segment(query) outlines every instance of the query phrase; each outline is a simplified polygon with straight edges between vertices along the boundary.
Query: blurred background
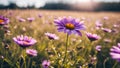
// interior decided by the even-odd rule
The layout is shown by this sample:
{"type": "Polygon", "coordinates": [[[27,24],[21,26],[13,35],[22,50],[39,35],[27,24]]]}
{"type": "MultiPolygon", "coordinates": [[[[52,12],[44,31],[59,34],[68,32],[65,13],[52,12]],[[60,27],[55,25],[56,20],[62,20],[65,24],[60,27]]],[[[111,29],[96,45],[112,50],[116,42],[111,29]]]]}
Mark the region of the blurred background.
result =
{"type": "Polygon", "coordinates": [[[83,11],[118,11],[119,13],[120,9],[120,0],[0,0],[0,9],[42,9],[57,10],[68,10],[83,11]]]}

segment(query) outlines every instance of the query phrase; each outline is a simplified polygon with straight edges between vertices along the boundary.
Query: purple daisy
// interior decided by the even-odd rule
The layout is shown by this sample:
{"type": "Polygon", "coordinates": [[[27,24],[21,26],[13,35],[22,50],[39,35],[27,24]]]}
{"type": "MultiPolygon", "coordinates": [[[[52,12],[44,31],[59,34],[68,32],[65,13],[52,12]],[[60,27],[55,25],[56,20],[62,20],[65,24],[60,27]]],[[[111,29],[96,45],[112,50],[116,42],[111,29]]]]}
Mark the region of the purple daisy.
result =
{"type": "Polygon", "coordinates": [[[101,37],[96,34],[89,33],[87,32],[86,34],[88,38],[90,41],[94,41],[100,39],[101,37]]]}
{"type": "Polygon", "coordinates": [[[51,40],[58,40],[60,38],[54,34],[50,33],[49,34],[48,32],[44,34],[51,40]]]}
{"type": "Polygon", "coordinates": [[[110,50],[110,54],[112,58],[120,62],[120,43],[118,43],[117,46],[113,46],[110,50]]]}
{"type": "Polygon", "coordinates": [[[63,32],[68,34],[69,34],[69,35],[73,33],[76,34],[80,35],[81,36],[82,36],[81,32],[78,30],[84,30],[85,28],[84,24],[82,23],[84,22],[79,22],[79,20],[71,17],[66,18],[66,17],[62,18],[59,18],[55,20],[54,21],[56,25],[57,26],[58,26],[57,30],[60,32],[64,31],[63,32]]]}
{"type": "Polygon", "coordinates": [[[113,30],[106,28],[102,28],[103,31],[109,33],[113,30]]]}
{"type": "Polygon", "coordinates": [[[42,63],[43,68],[48,68],[50,66],[50,62],[48,60],[44,60],[42,63]]]}
{"type": "Polygon", "coordinates": [[[100,28],[104,25],[98,20],[97,19],[96,23],[95,23],[97,28],[100,28]]]}
{"type": "Polygon", "coordinates": [[[38,17],[40,18],[44,15],[41,14],[39,14],[38,17]]]}
{"type": "Polygon", "coordinates": [[[113,41],[112,40],[107,38],[105,39],[104,40],[105,43],[109,43],[113,41]]]}
{"type": "Polygon", "coordinates": [[[26,19],[30,22],[31,22],[36,19],[33,17],[31,17],[26,19]]]}
{"type": "Polygon", "coordinates": [[[13,38],[14,42],[15,42],[20,46],[24,48],[27,47],[34,45],[37,41],[31,37],[21,35],[13,38]]]}
{"type": "Polygon", "coordinates": [[[105,20],[108,20],[110,18],[106,16],[102,18],[105,20]]]}
{"type": "Polygon", "coordinates": [[[102,47],[99,45],[98,45],[94,48],[98,51],[102,51],[101,50],[102,47]]]}
{"type": "Polygon", "coordinates": [[[27,49],[26,52],[28,55],[28,56],[33,57],[33,56],[37,56],[37,52],[38,53],[36,50],[32,49],[27,49]]]}
{"type": "Polygon", "coordinates": [[[25,22],[26,20],[22,18],[18,18],[19,22],[25,22]]]}
{"type": "Polygon", "coordinates": [[[112,29],[112,31],[110,32],[114,33],[118,33],[120,32],[116,29],[112,29]]]}
{"type": "Polygon", "coordinates": [[[5,25],[9,23],[9,19],[1,15],[0,16],[0,25],[5,25]]]}
{"type": "Polygon", "coordinates": [[[4,25],[3,28],[7,30],[9,29],[9,26],[8,25],[4,25]]]}

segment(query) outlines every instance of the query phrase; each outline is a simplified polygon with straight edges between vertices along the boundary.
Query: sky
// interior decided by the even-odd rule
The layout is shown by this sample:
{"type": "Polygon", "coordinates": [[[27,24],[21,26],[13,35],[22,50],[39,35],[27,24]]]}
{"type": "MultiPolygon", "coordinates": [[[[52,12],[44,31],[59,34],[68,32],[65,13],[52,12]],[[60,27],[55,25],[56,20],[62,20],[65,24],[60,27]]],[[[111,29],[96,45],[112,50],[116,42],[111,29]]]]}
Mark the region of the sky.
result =
{"type": "MultiPolygon", "coordinates": [[[[22,7],[35,6],[33,7],[38,8],[42,7],[47,3],[57,3],[61,2],[75,4],[73,3],[84,2],[90,2],[91,0],[0,0],[0,5],[2,5],[6,6],[10,4],[11,3],[15,3],[18,7],[22,7]]],[[[101,1],[106,2],[120,2],[120,0],[92,0],[93,1],[97,1],[97,2],[101,1]]]]}

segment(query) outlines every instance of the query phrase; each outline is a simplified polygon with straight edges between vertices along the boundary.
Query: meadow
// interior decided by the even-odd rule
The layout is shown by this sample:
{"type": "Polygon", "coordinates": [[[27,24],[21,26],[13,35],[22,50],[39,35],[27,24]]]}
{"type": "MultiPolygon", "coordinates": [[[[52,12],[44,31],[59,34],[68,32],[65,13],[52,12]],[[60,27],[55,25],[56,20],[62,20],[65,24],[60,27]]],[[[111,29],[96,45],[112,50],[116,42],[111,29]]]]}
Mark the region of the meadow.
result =
{"type": "MultiPolygon", "coordinates": [[[[120,68],[120,12],[86,12],[68,11],[56,10],[58,11],[48,10],[31,10],[27,9],[25,10],[0,10],[0,15],[4,16],[9,19],[9,23],[0,25],[0,64],[0,68],[120,68]],[[63,18],[65,17],[68,18],[74,18],[75,20],[74,22],[79,21],[83,25],[84,23],[84,27],[83,31],[81,28],[80,32],[82,33],[82,37],[76,33],[72,33],[64,32],[65,31],[60,32],[56,29],[59,27],[55,22],[57,22],[63,18]],[[31,43],[23,39],[23,36],[28,36],[27,40],[32,37],[32,39],[37,40],[29,45],[27,44],[31,43]],[[19,38],[16,36],[22,37],[22,40],[14,41],[16,40],[12,38],[19,38]],[[33,51],[26,53],[28,52],[25,51],[29,49],[33,49],[36,51],[32,52],[33,51]],[[24,44],[19,43],[18,41],[24,42],[22,43],[24,44]],[[53,34],[48,34],[51,33],[53,34]]],[[[64,22],[66,29],[73,30],[75,29],[75,24],[73,25],[70,21],[67,25],[64,22]]],[[[0,17],[0,24],[1,24],[3,20],[0,17]]]]}

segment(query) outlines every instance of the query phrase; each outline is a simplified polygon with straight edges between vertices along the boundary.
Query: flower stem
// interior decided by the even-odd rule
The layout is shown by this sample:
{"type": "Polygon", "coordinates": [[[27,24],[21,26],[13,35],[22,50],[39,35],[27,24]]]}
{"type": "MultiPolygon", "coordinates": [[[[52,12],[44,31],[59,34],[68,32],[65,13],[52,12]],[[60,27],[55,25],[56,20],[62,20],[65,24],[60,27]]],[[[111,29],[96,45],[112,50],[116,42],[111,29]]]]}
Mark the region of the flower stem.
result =
{"type": "Polygon", "coordinates": [[[115,62],[115,63],[112,68],[116,68],[118,62],[115,62]]]}
{"type": "Polygon", "coordinates": [[[27,68],[31,68],[30,61],[31,63],[31,58],[28,58],[28,63],[27,68]]]}
{"type": "Polygon", "coordinates": [[[23,64],[24,68],[26,68],[26,52],[25,54],[26,49],[27,48],[23,49],[22,54],[23,64]]]}
{"type": "Polygon", "coordinates": [[[65,55],[63,61],[63,65],[65,63],[66,66],[66,62],[67,52],[68,41],[69,35],[67,34],[65,47],[65,55]]]}
{"type": "Polygon", "coordinates": [[[105,68],[106,68],[106,62],[107,62],[109,58],[106,58],[103,63],[104,67],[105,68]]]}

